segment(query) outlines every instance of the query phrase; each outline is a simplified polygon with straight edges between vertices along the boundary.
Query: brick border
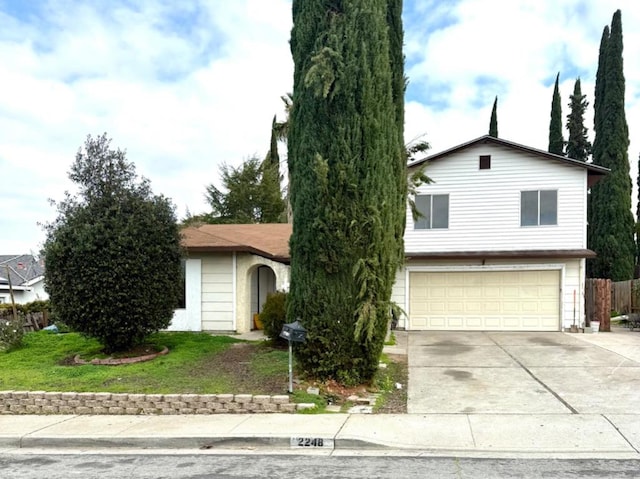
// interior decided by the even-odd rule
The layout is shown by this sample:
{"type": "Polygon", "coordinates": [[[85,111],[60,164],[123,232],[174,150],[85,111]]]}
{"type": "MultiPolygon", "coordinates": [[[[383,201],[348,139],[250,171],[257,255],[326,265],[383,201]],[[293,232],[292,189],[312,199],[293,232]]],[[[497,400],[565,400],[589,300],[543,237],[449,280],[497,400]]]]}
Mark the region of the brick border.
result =
{"type": "Polygon", "coordinates": [[[315,404],[299,403],[290,403],[289,395],[209,394],[202,395],[192,394],[137,394],[115,393],[94,393],[27,391],[0,391],[0,414],[10,415],[31,414],[111,415],[165,415],[239,413],[293,413],[306,409],[314,408],[315,404]]]}

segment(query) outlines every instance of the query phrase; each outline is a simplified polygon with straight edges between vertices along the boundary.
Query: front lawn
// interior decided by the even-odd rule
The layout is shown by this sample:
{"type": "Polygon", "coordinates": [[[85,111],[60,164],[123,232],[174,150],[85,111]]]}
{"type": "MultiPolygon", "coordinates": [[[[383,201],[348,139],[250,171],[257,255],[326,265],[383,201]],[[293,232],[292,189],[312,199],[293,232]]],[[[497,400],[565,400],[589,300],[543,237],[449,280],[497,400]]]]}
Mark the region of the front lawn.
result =
{"type": "Polygon", "coordinates": [[[93,357],[103,357],[99,343],[75,333],[61,334],[39,332],[26,334],[22,348],[0,354],[0,390],[56,391],[171,394],[176,393],[212,394],[223,393],[280,394],[286,392],[288,368],[287,351],[280,351],[262,343],[248,343],[226,336],[190,333],[158,333],[151,336],[148,343],[160,348],[166,345],[170,353],[147,362],[115,366],[73,365],[72,357],[77,354],[87,360],[93,357]],[[237,363],[248,362],[249,369],[240,378],[234,373],[237,367],[237,363]],[[241,351],[242,359],[238,359],[237,351],[248,347],[252,350],[241,351]]]}
{"type": "MultiPolygon", "coordinates": [[[[0,352],[0,390],[75,392],[102,392],[144,394],[260,394],[273,395],[288,394],[288,349],[274,347],[267,341],[249,342],[226,336],[214,336],[204,333],[173,333],[163,332],[152,335],[147,342],[150,350],[160,350],[166,346],[170,353],[146,362],[113,366],[107,365],[78,365],[72,360],[78,354],[82,360],[105,357],[98,342],[75,333],[57,334],[42,331],[25,335],[22,348],[0,352]]],[[[375,391],[381,394],[375,410],[384,413],[406,413],[407,361],[384,356],[383,360],[389,367],[379,370],[372,385],[362,385],[348,389],[336,386],[332,382],[320,383],[308,378],[297,379],[292,402],[315,402],[319,407],[309,412],[323,412],[328,402],[343,405],[343,412],[348,408],[350,395],[375,391]],[[306,393],[309,386],[320,388],[320,396],[306,393]],[[403,389],[396,389],[398,383],[403,389]]],[[[295,378],[301,378],[302,373],[296,373],[295,378]]]]}

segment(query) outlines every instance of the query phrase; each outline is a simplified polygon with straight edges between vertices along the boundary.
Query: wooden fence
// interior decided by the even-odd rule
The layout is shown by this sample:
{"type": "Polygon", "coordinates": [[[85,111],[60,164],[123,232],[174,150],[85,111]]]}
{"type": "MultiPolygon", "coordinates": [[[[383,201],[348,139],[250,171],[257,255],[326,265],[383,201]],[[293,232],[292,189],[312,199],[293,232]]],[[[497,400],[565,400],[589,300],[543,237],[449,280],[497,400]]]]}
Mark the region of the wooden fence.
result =
{"type": "Polygon", "coordinates": [[[640,313],[640,279],[616,282],[612,282],[604,279],[587,279],[585,285],[585,302],[586,324],[588,327],[591,320],[600,320],[600,331],[610,331],[610,315],[613,310],[620,314],[640,313]]]}
{"type": "Polygon", "coordinates": [[[611,298],[611,309],[621,314],[640,313],[640,280],[636,279],[637,280],[631,280],[612,283],[611,298]]]}
{"type": "MultiPolygon", "coordinates": [[[[48,324],[48,314],[45,312],[36,312],[26,313],[26,314],[18,312],[18,316],[25,319],[23,327],[25,332],[37,331],[47,326],[48,324]]],[[[13,313],[11,309],[0,309],[0,319],[8,320],[13,318],[13,313]]]]}
{"type": "Polygon", "coordinates": [[[586,318],[585,327],[590,326],[590,321],[600,321],[600,331],[610,331],[610,314],[612,306],[612,282],[607,279],[587,279],[585,285],[585,314],[586,318]]]}

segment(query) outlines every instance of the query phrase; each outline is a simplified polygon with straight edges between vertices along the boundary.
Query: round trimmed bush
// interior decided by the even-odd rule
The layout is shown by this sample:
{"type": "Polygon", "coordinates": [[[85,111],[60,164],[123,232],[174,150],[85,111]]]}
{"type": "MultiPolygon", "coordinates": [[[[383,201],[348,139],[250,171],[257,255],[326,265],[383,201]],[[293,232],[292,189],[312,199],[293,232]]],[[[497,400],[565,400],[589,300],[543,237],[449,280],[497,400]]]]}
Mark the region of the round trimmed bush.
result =
{"type": "Polygon", "coordinates": [[[261,313],[260,314],[260,318],[263,325],[265,335],[269,337],[273,342],[277,342],[280,338],[283,341],[279,336],[283,326],[286,322],[286,307],[287,293],[282,291],[276,291],[276,292],[268,294],[261,313]]]}

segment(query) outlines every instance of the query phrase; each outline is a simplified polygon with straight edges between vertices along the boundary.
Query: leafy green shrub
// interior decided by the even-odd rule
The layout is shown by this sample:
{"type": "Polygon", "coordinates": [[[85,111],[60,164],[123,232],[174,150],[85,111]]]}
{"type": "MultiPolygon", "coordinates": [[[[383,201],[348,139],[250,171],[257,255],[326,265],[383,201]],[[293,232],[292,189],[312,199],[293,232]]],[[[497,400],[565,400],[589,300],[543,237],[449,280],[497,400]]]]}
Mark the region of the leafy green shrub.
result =
{"type": "Polygon", "coordinates": [[[0,351],[15,349],[21,346],[24,335],[24,328],[23,330],[24,319],[22,314],[18,314],[16,319],[11,315],[0,319],[0,351]]]}
{"type": "Polygon", "coordinates": [[[70,194],[56,204],[58,215],[55,221],[47,225],[47,237],[44,247],[46,261],[45,284],[56,320],[60,320],[76,331],[98,340],[107,352],[124,351],[141,342],[150,334],[169,326],[182,289],[180,236],[173,204],[166,197],[153,194],[148,180],[139,178],[132,163],[127,160],[124,151],[110,149],[110,141],[105,134],[95,138],[88,137],[84,148],[79,151],[68,175],[80,192],[74,196],[70,194]]]}
{"type": "MultiPolygon", "coordinates": [[[[49,300],[36,300],[31,302],[23,304],[16,304],[16,310],[21,313],[25,314],[35,312],[48,312],[50,309],[49,300]]],[[[12,303],[0,303],[0,310],[12,310],[12,303]]]]}
{"type": "Polygon", "coordinates": [[[274,342],[280,340],[279,335],[282,330],[283,325],[286,323],[286,307],[287,293],[282,291],[278,291],[273,293],[268,294],[266,301],[260,314],[260,318],[263,324],[265,335],[267,336],[274,342]]]}
{"type": "Polygon", "coordinates": [[[22,310],[24,313],[39,312],[48,312],[50,309],[50,305],[49,300],[36,300],[29,303],[22,305],[22,310]]]}

